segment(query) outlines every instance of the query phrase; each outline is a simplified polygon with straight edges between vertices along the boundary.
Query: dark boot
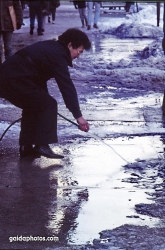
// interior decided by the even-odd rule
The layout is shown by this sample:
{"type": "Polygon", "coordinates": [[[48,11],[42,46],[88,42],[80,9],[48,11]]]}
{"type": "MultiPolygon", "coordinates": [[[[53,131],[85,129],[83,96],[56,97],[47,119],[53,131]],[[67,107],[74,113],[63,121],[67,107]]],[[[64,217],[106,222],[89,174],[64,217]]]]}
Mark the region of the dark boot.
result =
{"type": "Polygon", "coordinates": [[[48,146],[50,145],[46,145],[42,146],[35,146],[34,149],[34,153],[39,156],[44,156],[48,158],[61,159],[65,157],[61,155],[59,155],[53,152],[53,150],[48,146]]]}
{"type": "Polygon", "coordinates": [[[97,29],[98,29],[98,28],[97,24],[94,24],[93,27],[97,29]]]}
{"type": "Polygon", "coordinates": [[[34,35],[33,34],[34,27],[30,27],[30,33],[29,31],[30,35],[34,35]]]}
{"type": "Polygon", "coordinates": [[[165,36],[162,41],[162,47],[165,55],[165,36]]]}
{"type": "Polygon", "coordinates": [[[82,20],[82,28],[84,28],[84,20],[82,20]]]}
{"type": "Polygon", "coordinates": [[[37,33],[38,31],[38,36],[42,36],[43,35],[42,28],[40,31],[38,28],[37,33]]]}
{"type": "Polygon", "coordinates": [[[87,30],[90,30],[91,28],[91,26],[89,24],[87,27],[87,30]]]}

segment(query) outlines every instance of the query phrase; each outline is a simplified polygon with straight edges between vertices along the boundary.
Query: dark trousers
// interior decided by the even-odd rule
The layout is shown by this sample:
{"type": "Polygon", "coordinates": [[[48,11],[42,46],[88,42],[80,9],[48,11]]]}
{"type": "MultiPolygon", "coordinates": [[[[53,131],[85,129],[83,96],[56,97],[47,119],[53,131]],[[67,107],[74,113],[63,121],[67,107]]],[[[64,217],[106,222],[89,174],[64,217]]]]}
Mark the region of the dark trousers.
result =
{"type": "Polygon", "coordinates": [[[45,145],[57,142],[57,104],[56,100],[52,98],[49,94],[39,91],[40,93],[37,94],[36,99],[38,100],[33,101],[33,104],[28,107],[23,109],[22,113],[21,128],[20,137],[19,141],[20,145],[45,145]],[[39,103],[38,101],[39,99],[42,99],[42,106],[39,100],[39,103]]]}
{"type": "Polygon", "coordinates": [[[30,22],[30,26],[34,28],[35,24],[35,19],[37,16],[38,28],[38,32],[41,32],[42,30],[42,23],[43,21],[42,6],[40,2],[42,1],[31,1],[29,2],[29,6],[30,22]]]}
{"type": "Polygon", "coordinates": [[[133,2],[126,2],[126,4],[125,8],[126,12],[129,12],[131,5],[135,3],[133,2]]]}
{"type": "Polygon", "coordinates": [[[50,13],[52,16],[52,21],[55,21],[56,8],[52,8],[54,9],[50,9],[50,13]]]}
{"type": "Polygon", "coordinates": [[[0,96],[4,98],[16,106],[22,109],[22,115],[21,126],[20,139],[19,141],[20,145],[44,145],[53,143],[57,142],[57,103],[55,99],[49,95],[47,90],[46,83],[39,86],[37,84],[43,81],[38,81],[38,77],[32,75],[32,71],[34,71],[33,66],[25,59],[18,56],[14,55],[7,60],[1,67],[0,72],[0,96]],[[12,67],[9,66],[12,65],[12,67]]]}

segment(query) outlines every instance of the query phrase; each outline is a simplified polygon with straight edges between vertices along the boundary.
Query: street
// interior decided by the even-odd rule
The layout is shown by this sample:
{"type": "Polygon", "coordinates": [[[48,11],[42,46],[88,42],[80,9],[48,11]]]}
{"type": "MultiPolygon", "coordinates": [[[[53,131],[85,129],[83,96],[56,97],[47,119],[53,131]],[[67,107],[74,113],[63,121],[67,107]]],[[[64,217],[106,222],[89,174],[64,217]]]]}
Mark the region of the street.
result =
{"type": "MultiPolygon", "coordinates": [[[[24,27],[14,33],[13,46],[14,52],[30,44],[47,39],[57,39],[59,35],[67,29],[73,27],[80,28],[88,35],[92,43],[91,51],[83,53],[80,58],[75,60],[70,72],[77,91],[83,116],[89,121],[90,129],[88,133],[81,132],[76,126],[59,116],[58,121],[58,129],[59,143],[51,146],[56,153],[64,155],[64,160],[56,160],[43,157],[36,159],[30,158],[19,159],[19,141],[20,123],[15,123],[0,142],[0,163],[1,167],[0,198],[0,249],[81,250],[93,249],[128,250],[165,250],[164,197],[165,184],[164,163],[165,136],[164,132],[165,122],[162,112],[162,105],[165,75],[164,70],[165,61],[161,45],[163,35],[161,23],[160,27],[156,27],[156,15],[154,25],[148,24],[132,24],[131,20],[137,20],[138,13],[126,14],[122,11],[106,13],[102,10],[98,25],[99,29],[86,30],[82,28],[78,12],[70,1],[61,1],[61,5],[57,10],[55,24],[46,23],[45,34],[41,37],[37,36],[36,29],[33,36],[29,36],[29,27],[28,8],[24,10],[24,27]],[[131,25],[137,29],[131,31],[131,25]],[[139,36],[133,37],[136,32],[139,36]],[[119,26],[124,22],[125,26],[119,26]]],[[[2,99],[0,100],[1,114],[0,127],[2,133],[14,120],[21,118],[21,110],[2,99]]],[[[73,117],[66,108],[54,78],[48,81],[49,92],[58,101],[58,112],[68,119],[75,122],[73,117]]],[[[149,7],[154,14],[155,7],[152,3],[149,7]]],[[[141,8],[147,8],[143,4],[141,8]]]]}

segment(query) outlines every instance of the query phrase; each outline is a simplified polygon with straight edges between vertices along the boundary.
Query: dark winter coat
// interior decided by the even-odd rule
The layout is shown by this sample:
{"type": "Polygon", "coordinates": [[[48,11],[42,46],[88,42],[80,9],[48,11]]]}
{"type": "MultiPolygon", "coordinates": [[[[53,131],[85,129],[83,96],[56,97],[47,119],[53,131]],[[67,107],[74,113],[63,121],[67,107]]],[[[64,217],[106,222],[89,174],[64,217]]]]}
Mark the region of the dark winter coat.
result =
{"type": "Polygon", "coordinates": [[[0,69],[0,96],[5,98],[6,100],[9,93],[11,98],[17,98],[19,101],[18,90],[20,85],[21,89],[23,85],[27,86],[27,84],[34,84],[40,87],[45,88],[47,81],[51,78],[55,78],[62,95],[67,108],[68,108],[75,118],[78,118],[82,116],[79,106],[77,94],[75,87],[70,77],[68,66],[72,67],[72,61],[71,57],[70,52],[67,46],[58,41],[49,40],[45,41],[38,42],[21,50],[19,50],[16,54],[12,56],[2,64],[2,69],[0,69]]]}
{"type": "Polygon", "coordinates": [[[13,6],[15,11],[17,23],[17,29],[20,29],[23,22],[23,18],[21,2],[19,1],[4,0],[0,0],[0,30],[3,31],[14,31],[13,26],[9,11],[9,6],[13,6]]]}
{"type": "Polygon", "coordinates": [[[58,0],[52,0],[48,1],[49,3],[49,10],[52,10],[57,8],[58,6],[59,8],[60,1],[58,0]]]}
{"type": "Polygon", "coordinates": [[[27,1],[28,3],[28,5],[32,3],[36,3],[41,5],[42,6],[42,10],[45,10],[47,6],[47,2],[49,1],[40,0],[42,1],[38,1],[30,0],[32,1],[27,1]]]}
{"type": "Polygon", "coordinates": [[[75,7],[78,8],[76,7],[81,8],[86,8],[86,1],[73,1],[75,7]]]}
{"type": "Polygon", "coordinates": [[[46,1],[46,15],[50,15],[52,12],[54,10],[60,6],[60,1],[58,0],[49,0],[51,1],[46,1]]]}

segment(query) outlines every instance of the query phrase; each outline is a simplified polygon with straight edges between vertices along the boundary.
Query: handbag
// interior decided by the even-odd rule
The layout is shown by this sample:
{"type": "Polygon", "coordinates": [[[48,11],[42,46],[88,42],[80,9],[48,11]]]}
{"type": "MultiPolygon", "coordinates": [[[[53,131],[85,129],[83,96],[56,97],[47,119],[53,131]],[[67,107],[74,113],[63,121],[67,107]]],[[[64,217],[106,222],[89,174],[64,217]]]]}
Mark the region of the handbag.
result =
{"type": "Polygon", "coordinates": [[[9,11],[11,18],[13,26],[13,29],[16,30],[17,28],[17,23],[15,11],[13,6],[9,6],[9,11]]]}

